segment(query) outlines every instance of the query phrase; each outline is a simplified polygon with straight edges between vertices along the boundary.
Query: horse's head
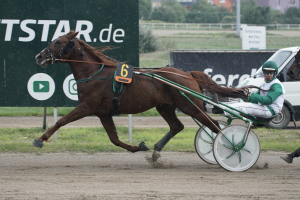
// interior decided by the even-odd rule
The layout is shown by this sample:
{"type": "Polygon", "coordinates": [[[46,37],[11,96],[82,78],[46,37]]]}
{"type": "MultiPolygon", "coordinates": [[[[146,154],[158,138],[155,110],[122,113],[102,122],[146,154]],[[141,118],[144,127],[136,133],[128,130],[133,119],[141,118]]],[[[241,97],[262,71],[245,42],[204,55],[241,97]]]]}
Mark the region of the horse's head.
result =
{"type": "Polygon", "coordinates": [[[67,59],[70,55],[70,53],[73,48],[75,44],[75,37],[77,36],[78,32],[74,32],[72,29],[69,33],[58,38],[51,43],[35,57],[36,61],[36,63],[43,67],[45,67],[50,64],[56,63],[56,59],[67,59]]]}
{"type": "Polygon", "coordinates": [[[290,78],[292,80],[300,80],[300,49],[295,56],[295,60],[294,61],[290,67],[287,72],[287,74],[290,78]]]}

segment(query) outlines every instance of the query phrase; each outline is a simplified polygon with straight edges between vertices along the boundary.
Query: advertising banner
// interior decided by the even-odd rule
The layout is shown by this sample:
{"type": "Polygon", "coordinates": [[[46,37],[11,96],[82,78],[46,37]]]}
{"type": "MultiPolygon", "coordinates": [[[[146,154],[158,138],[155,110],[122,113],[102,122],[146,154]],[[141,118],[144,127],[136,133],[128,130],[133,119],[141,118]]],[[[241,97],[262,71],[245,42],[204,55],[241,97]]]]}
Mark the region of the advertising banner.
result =
{"type": "Polygon", "coordinates": [[[139,65],[138,43],[139,39],[138,28],[138,0],[87,0],[83,1],[79,0],[51,0],[47,1],[33,0],[28,1],[18,0],[0,1],[0,4],[0,102],[0,106],[13,107],[13,106],[28,107],[65,107],[78,105],[77,89],[75,81],[68,64],[56,64],[43,68],[36,64],[35,60],[35,56],[46,47],[48,43],[65,34],[72,30],[79,31],[78,38],[86,42],[93,47],[107,46],[116,47],[112,50],[104,52],[104,54],[117,60],[121,61],[125,61],[129,64],[135,66],[139,65]]]}
{"type": "Polygon", "coordinates": [[[223,86],[236,86],[244,80],[249,77],[254,75],[259,67],[270,57],[274,54],[276,50],[269,50],[261,51],[253,50],[249,51],[243,50],[223,50],[218,51],[214,50],[171,50],[170,53],[170,64],[174,65],[175,68],[182,69],[188,71],[202,71],[209,75],[214,81],[223,86]]]}

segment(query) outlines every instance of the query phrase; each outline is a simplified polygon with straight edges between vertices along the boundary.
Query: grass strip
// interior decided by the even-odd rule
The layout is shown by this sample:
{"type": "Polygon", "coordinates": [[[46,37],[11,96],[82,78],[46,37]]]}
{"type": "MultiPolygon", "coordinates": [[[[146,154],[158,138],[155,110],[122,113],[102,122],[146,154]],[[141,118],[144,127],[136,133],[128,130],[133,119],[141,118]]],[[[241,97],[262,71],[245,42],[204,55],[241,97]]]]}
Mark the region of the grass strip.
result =
{"type": "MultiPolygon", "coordinates": [[[[125,152],[126,150],[115,146],[111,143],[103,127],[97,128],[61,128],[58,132],[58,141],[53,143],[53,138],[50,138],[49,142],[44,142],[44,146],[43,149],[31,147],[33,140],[41,136],[44,132],[44,130],[40,128],[0,128],[0,152],[12,152],[16,153],[20,152],[25,153],[38,153],[61,152],[86,152],[90,153],[97,152],[125,152]]],[[[296,130],[281,130],[273,129],[260,128],[252,130],[258,135],[261,145],[262,152],[270,150],[275,151],[282,151],[291,152],[300,147],[300,132],[296,130]]],[[[165,146],[164,151],[189,152],[195,152],[194,143],[194,139],[197,129],[198,128],[185,128],[182,132],[177,135],[165,146]]],[[[132,145],[137,145],[143,140],[152,150],[155,143],[161,139],[169,130],[168,128],[152,128],[148,129],[144,128],[133,128],[133,140],[132,145]]],[[[121,141],[125,143],[129,143],[128,134],[128,128],[119,126],[117,129],[118,135],[121,141]]]]}

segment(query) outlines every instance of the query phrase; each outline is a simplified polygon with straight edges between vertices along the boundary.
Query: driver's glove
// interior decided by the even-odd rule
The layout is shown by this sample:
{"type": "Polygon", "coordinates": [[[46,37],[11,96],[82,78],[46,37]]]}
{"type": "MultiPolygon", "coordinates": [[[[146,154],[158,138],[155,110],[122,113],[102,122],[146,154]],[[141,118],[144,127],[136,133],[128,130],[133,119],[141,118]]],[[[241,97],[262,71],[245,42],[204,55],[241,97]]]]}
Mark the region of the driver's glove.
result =
{"type": "Polygon", "coordinates": [[[253,94],[252,93],[249,88],[245,88],[244,90],[244,94],[248,97],[249,97],[253,94]]]}

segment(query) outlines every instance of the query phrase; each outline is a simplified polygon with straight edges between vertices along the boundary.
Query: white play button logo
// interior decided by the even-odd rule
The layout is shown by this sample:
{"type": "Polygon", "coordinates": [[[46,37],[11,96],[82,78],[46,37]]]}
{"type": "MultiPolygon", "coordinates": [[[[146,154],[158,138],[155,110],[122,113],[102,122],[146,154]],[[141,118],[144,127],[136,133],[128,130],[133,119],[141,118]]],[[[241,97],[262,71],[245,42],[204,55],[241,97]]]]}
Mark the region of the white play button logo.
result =
{"type": "Polygon", "coordinates": [[[55,89],[55,84],[52,78],[47,74],[42,73],[39,73],[35,74],[28,80],[27,87],[29,94],[35,99],[40,101],[49,99],[54,93],[55,89]]]}
{"type": "Polygon", "coordinates": [[[42,89],[44,87],[40,82],[39,85],[39,89],[42,89]]]}

